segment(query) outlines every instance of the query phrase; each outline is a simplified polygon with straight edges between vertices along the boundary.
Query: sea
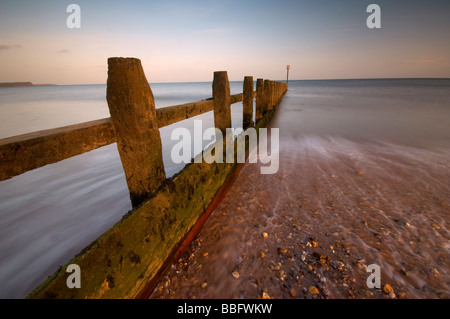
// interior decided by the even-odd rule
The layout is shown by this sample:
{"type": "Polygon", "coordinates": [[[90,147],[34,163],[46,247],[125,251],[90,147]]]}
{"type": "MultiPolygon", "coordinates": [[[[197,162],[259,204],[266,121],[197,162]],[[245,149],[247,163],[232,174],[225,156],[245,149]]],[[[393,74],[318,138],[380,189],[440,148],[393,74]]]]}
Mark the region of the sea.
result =
{"type": "MultiPolygon", "coordinates": [[[[397,155],[404,156],[405,164],[420,161],[417,174],[427,174],[428,167],[443,172],[442,176],[449,176],[450,163],[450,79],[356,79],[352,80],[289,80],[289,88],[280,105],[273,125],[280,129],[280,154],[295,154],[295,160],[289,162],[290,170],[295,171],[296,163],[300,163],[305,150],[323,153],[327,156],[340,156],[357,153],[358,145],[371,150],[371,157],[397,155]]],[[[0,182],[0,298],[23,298],[50,275],[123,217],[131,208],[127,186],[116,143],[28,172],[0,182]]],[[[27,133],[110,117],[106,99],[106,85],[59,85],[55,86],[0,88],[0,139],[27,133]]],[[[190,83],[150,83],[157,108],[207,99],[212,96],[212,82],[190,83]]],[[[193,120],[203,120],[203,129],[214,126],[213,111],[160,129],[166,175],[170,178],[185,166],[171,162],[170,151],[175,142],[170,137],[174,127],[185,127],[193,131],[193,120]]],[[[433,176],[426,180],[430,187],[438,186],[437,198],[445,207],[450,199],[450,182],[433,176]]],[[[449,213],[440,213],[432,218],[438,219],[443,248],[449,250],[449,213]]],[[[242,102],[232,104],[232,125],[236,128],[242,126],[242,102]]],[[[243,82],[230,82],[231,94],[241,93],[243,82]]],[[[448,280],[448,267],[440,274],[448,280]]],[[[409,167],[408,174],[416,174],[409,167]]]]}

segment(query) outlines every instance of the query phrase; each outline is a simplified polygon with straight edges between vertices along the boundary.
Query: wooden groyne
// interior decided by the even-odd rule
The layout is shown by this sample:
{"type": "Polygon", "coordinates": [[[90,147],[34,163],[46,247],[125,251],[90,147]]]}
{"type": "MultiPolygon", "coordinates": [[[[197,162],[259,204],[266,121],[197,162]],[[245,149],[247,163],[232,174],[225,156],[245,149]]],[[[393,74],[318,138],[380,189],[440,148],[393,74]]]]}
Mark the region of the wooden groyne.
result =
{"type": "MultiPolygon", "coordinates": [[[[64,265],[31,293],[27,298],[137,298],[148,297],[165,268],[189,243],[200,229],[235,175],[239,165],[236,160],[232,163],[191,163],[170,179],[165,177],[159,128],[213,110],[215,126],[222,131],[231,126],[230,104],[243,101],[243,128],[254,126],[258,129],[266,126],[287,88],[286,83],[257,79],[256,91],[253,90],[253,76],[245,77],[242,94],[231,95],[226,71],[215,72],[212,85],[213,97],[206,100],[156,109],[152,92],[142,68],[140,60],[132,58],[109,58],[108,63],[107,99],[111,118],[31,133],[0,140],[0,180],[4,180],[33,169],[65,159],[116,142],[125,174],[133,209],[118,222],[64,265]],[[81,270],[81,288],[68,288],[66,282],[69,275],[66,271],[69,264],[77,264],[81,270]],[[253,101],[256,97],[256,104],[255,124],[253,122],[253,101]]],[[[215,143],[224,143],[223,139],[215,143]]]]}

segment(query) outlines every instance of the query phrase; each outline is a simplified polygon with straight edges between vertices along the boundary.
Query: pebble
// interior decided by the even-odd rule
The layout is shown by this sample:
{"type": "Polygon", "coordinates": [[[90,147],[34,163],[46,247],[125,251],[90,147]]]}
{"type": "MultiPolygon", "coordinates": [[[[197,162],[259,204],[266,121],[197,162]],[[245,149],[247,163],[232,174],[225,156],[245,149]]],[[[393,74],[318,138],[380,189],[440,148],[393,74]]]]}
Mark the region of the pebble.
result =
{"type": "Polygon", "coordinates": [[[167,287],[170,285],[171,280],[170,282],[170,279],[167,279],[164,283],[164,287],[168,288],[167,287]]]}
{"type": "Polygon", "coordinates": [[[296,298],[296,294],[295,290],[291,289],[289,292],[289,295],[294,298],[295,296],[296,298]]]}
{"type": "Polygon", "coordinates": [[[258,251],[258,257],[263,258],[265,257],[265,253],[260,251],[259,253],[258,251]]]}
{"type": "Polygon", "coordinates": [[[278,253],[282,255],[284,255],[288,254],[288,250],[284,248],[278,248],[278,253]]]}
{"type": "Polygon", "coordinates": [[[274,264],[270,266],[271,270],[279,270],[281,269],[281,265],[279,262],[278,264],[274,264]]]}
{"type": "Polygon", "coordinates": [[[232,276],[237,279],[241,276],[240,275],[239,272],[235,271],[236,272],[232,272],[232,276]]]}
{"type": "Polygon", "coordinates": [[[386,284],[383,289],[384,293],[387,295],[391,293],[393,293],[393,288],[388,284],[386,284]]]}
{"type": "Polygon", "coordinates": [[[271,298],[268,293],[264,292],[262,292],[262,299],[271,299],[271,298]]]}
{"type": "Polygon", "coordinates": [[[320,259],[321,255],[321,254],[315,251],[312,253],[312,256],[317,259],[320,259]]]}
{"type": "Polygon", "coordinates": [[[201,288],[205,288],[207,285],[206,281],[205,283],[204,281],[201,285],[201,288]]]}
{"type": "Polygon", "coordinates": [[[264,238],[268,237],[268,233],[267,232],[263,232],[265,233],[262,233],[263,238],[264,238]]]}
{"type": "Polygon", "coordinates": [[[319,290],[314,286],[309,287],[309,290],[308,290],[310,294],[314,295],[318,295],[319,294],[319,290]]]}
{"type": "Polygon", "coordinates": [[[331,261],[331,265],[336,269],[339,271],[342,271],[345,265],[342,262],[338,261],[331,261]]]}

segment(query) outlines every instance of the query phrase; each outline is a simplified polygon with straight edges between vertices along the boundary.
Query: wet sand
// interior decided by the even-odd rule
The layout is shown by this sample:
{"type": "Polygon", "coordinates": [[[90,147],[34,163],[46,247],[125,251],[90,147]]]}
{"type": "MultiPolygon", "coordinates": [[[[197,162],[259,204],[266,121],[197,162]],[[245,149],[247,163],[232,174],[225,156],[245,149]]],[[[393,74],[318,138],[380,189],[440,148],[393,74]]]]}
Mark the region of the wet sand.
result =
{"type": "Polygon", "coordinates": [[[409,146],[380,140],[358,140],[309,134],[280,140],[280,170],[274,175],[261,175],[259,164],[246,164],[228,193],[192,244],[164,278],[154,292],[151,298],[450,298],[449,233],[448,224],[450,209],[450,152],[409,146]],[[367,288],[366,281],[369,274],[366,269],[369,264],[378,264],[381,270],[381,289],[367,288]]]}

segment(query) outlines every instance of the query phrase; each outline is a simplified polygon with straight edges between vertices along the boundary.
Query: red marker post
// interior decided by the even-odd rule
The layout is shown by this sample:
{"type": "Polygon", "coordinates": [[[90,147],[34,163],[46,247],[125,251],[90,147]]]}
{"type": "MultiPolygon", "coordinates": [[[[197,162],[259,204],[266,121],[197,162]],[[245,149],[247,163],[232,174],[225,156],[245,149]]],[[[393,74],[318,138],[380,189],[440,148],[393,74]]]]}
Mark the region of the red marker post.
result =
{"type": "Polygon", "coordinates": [[[286,79],[287,86],[288,88],[288,79],[289,75],[290,65],[287,65],[286,69],[287,71],[287,81],[286,79]]]}

